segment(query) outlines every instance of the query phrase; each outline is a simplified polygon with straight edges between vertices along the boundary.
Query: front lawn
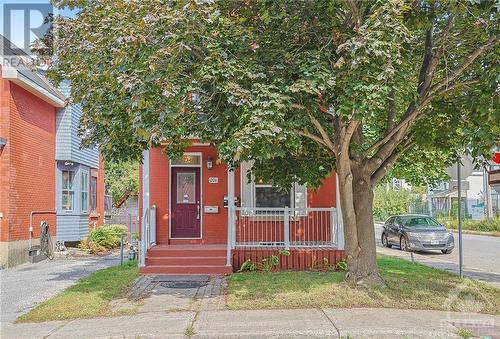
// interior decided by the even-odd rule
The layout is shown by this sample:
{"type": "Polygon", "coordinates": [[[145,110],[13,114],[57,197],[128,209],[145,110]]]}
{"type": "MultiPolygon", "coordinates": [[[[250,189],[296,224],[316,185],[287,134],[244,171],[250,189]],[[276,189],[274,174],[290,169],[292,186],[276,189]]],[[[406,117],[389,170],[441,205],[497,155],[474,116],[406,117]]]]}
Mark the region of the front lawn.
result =
{"type": "Polygon", "coordinates": [[[96,271],[89,276],[80,280],[78,283],[68,288],[54,297],[42,303],[28,313],[21,316],[17,321],[20,322],[39,322],[53,320],[64,320],[108,316],[116,314],[108,305],[112,300],[121,296],[126,289],[139,275],[137,261],[130,261],[121,266],[116,266],[96,271]]]}
{"type": "Polygon", "coordinates": [[[468,279],[461,279],[452,273],[409,262],[401,259],[386,257],[378,257],[378,264],[380,272],[387,284],[387,288],[381,289],[353,288],[343,282],[344,272],[250,272],[233,274],[230,279],[227,303],[230,309],[308,308],[343,307],[381,307],[407,309],[423,309],[465,311],[499,314],[500,302],[500,290],[484,283],[468,279]]]}

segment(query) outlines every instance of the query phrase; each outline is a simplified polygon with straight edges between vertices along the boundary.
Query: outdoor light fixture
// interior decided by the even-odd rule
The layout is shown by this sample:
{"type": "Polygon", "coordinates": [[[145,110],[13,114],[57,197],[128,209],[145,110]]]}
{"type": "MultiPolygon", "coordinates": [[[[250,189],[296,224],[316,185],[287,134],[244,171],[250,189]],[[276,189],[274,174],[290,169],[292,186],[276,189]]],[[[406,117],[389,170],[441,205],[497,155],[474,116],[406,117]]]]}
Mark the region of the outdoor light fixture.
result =
{"type": "Polygon", "coordinates": [[[213,165],[213,160],[211,156],[208,156],[207,161],[207,169],[212,169],[213,165]]]}
{"type": "Polygon", "coordinates": [[[7,143],[7,140],[3,138],[0,137],[0,150],[1,152],[7,143]]]}

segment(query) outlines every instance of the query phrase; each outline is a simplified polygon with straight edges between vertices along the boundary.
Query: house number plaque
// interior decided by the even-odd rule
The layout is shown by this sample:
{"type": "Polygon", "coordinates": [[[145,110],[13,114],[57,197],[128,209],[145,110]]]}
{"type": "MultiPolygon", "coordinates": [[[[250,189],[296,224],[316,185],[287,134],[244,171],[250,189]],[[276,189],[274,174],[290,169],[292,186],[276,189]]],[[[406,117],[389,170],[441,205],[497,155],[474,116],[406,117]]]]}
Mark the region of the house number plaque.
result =
{"type": "Polygon", "coordinates": [[[209,183],[213,184],[217,184],[219,182],[219,178],[217,177],[209,177],[209,183]]]}

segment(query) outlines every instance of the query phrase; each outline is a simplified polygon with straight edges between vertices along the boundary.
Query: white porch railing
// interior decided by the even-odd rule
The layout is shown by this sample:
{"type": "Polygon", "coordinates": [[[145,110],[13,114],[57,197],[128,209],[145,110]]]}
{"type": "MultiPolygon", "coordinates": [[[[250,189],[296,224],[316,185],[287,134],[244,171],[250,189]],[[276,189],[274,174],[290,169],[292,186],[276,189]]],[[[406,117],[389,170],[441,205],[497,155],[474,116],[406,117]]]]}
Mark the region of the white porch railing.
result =
{"type": "Polygon", "coordinates": [[[336,208],[253,208],[235,207],[230,209],[230,223],[228,240],[230,240],[227,248],[246,247],[275,247],[288,249],[292,247],[337,247],[339,234],[338,229],[338,217],[336,208]]]}
{"type": "Polygon", "coordinates": [[[139,244],[139,266],[144,268],[145,264],[145,260],[147,251],[154,245],[156,244],[156,207],[155,205],[145,208],[142,218],[141,223],[141,240],[139,244]]]}

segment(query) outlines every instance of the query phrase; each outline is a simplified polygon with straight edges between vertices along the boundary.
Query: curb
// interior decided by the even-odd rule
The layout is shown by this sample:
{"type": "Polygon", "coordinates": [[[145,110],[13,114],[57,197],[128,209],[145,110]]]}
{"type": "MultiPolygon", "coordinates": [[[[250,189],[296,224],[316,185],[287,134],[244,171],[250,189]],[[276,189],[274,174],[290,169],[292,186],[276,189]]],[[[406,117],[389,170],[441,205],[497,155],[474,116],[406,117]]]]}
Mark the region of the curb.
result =
{"type": "MultiPolygon", "coordinates": [[[[500,232],[485,232],[469,230],[462,230],[462,233],[465,234],[479,235],[486,236],[496,237],[500,237],[500,232]]],[[[454,233],[458,233],[458,230],[456,229],[451,229],[450,227],[450,230],[454,233]]]]}

